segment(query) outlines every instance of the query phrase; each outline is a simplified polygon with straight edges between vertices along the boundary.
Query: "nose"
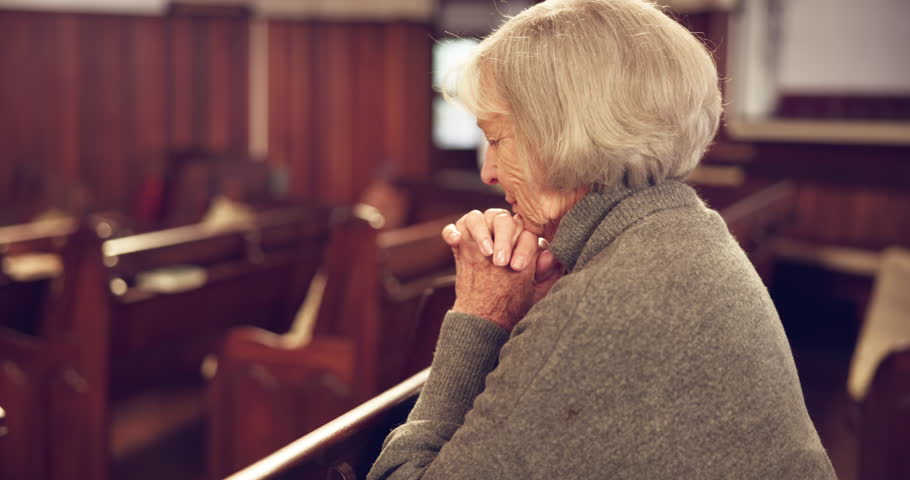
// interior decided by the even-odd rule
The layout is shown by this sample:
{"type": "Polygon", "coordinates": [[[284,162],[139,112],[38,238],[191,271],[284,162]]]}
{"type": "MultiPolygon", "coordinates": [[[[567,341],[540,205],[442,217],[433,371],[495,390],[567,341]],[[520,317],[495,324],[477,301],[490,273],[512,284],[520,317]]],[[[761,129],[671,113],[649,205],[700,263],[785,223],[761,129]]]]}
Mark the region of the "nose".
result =
{"type": "Polygon", "coordinates": [[[482,164],[481,175],[481,179],[485,184],[494,185],[498,183],[498,172],[492,155],[487,152],[482,164]]]}

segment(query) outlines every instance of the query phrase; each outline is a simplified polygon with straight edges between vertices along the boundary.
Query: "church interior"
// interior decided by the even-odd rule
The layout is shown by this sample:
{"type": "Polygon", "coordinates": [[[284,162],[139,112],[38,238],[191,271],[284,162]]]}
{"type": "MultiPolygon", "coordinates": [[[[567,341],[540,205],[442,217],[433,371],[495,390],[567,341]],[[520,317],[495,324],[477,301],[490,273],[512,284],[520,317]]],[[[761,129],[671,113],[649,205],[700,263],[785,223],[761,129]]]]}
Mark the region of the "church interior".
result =
{"type": "MultiPolygon", "coordinates": [[[[472,209],[508,207],[501,191],[480,181],[483,139],[472,115],[443,99],[447,71],[507,17],[540,1],[523,0],[0,0],[0,480],[221,479],[308,478],[363,478],[390,428],[403,422],[426,375],[443,315],[454,301],[453,253],[440,237],[442,228],[472,209]]],[[[770,292],[791,346],[808,410],[840,480],[910,479],[910,60],[910,3],[903,0],[661,0],[670,14],[707,44],[720,72],[725,111],[717,137],[687,181],[722,216],[770,292]]]]}

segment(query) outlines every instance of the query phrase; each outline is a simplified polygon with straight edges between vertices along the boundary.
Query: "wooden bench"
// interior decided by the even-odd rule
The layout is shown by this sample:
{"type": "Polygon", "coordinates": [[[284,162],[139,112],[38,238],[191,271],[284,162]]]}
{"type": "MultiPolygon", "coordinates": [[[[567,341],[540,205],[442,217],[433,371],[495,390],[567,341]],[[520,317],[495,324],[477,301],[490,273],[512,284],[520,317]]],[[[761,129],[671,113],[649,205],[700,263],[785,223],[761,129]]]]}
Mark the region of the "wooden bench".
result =
{"type": "Polygon", "coordinates": [[[873,293],[853,355],[846,389],[855,405],[858,415],[856,423],[857,457],[857,479],[910,479],[910,459],[907,448],[910,443],[910,302],[907,297],[910,287],[910,250],[893,246],[883,251],[877,272],[873,293]]]}
{"type": "MultiPolygon", "coordinates": [[[[383,441],[391,429],[404,423],[429,374],[429,368],[424,367],[403,381],[242,470],[230,476],[230,480],[247,480],[271,478],[304,479],[337,479],[344,480],[364,478],[378,455],[383,441]]],[[[410,358],[412,366],[429,364],[444,314],[451,306],[454,296],[454,278],[442,277],[423,293],[416,315],[419,325],[414,341],[416,349],[412,349],[410,358]]]]}
{"type": "Polygon", "coordinates": [[[46,303],[51,291],[51,285],[60,268],[57,256],[64,243],[75,230],[76,223],[70,220],[61,220],[17,225],[0,228],[0,257],[3,267],[0,271],[0,404],[4,409],[4,438],[0,439],[0,478],[41,478],[46,460],[43,455],[45,412],[43,408],[43,387],[51,371],[54,359],[41,349],[39,344],[33,341],[42,325],[46,303]]]}
{"type": "Polygon", "coordinates": [[[378,455],[383,441],[392,429],[405,422],[431,370],[427,368],[402,382],[251,465],[229,476],[228,480],[290,479],[305,480],[348,480],[363,479],[378,455]]]}
{"type": "MultiPolygon", "coordinates": [[[[246,323],[272,328],[286,327],[322,257],[333,215],[347,216],[342,210],[294,209],[263,214],[251,225],[223,230],[192,226],[108,240],[99,237],[104,232],[86,224],[76,228],[58,248],[63,272],[53,279],[45,313],[33,335],[6,329],[0,331],[0,358],[6,374],[1,384],[10,432],[8,440],[28,429],[32,443],[17,463],[0,462],[0,478],[109,478],[111,460],[131,453],[146,441],[133,425],[150,426],[160,435],[168,423],[189,421],[201,415],[204,404],[198,367],[202,357],[219,345],[221,333],[231,326],[246,323]],[[182,269],[195,275],[188,284],[164,286],[149,281],[148,272],[177,265],[194,265],[182,269]],[[175,409],[161,408],[161,401],[176,405],[175,409]],[[150,394],[159,396],[152,402],[142,400],[150,394]],[[159,395],[166,387],[174,394],[159,395]],[[155,413],[171,417],[152,419],[155,413]],[[5,396],[16,399],[7,405],[5,396]]],[[[0,459],[15,458],[18,442],[0,442],[0,459]]]]}
{"type": "Polygon", "coordinates": [[[0,227],[0,326],[28,334],[34,334],[37,328],[51,279],[61,270],[56,254],[68,235],[74,231],[75,221],[64,219],[0,227]]]}
{"type": "Polygon", "coordinates": [[[428,308],[428,292],[449,292],[443,310],[449,308],[454,300],[452,252],[440,237],[441,228],[455,219],[449,218],[382,232],[363,221],[334,236],[325,264],[325,286],[322,294],[316,294],[319,304],[311,342],[302,342],[288,339],[294,335],[279,336],[255,329],[237,329],[229,334],[220,353],[217,372],[210,387],[209,474],[211,478],[221,478],[324,423],[429,364],[438,327],[420,323],[420,312],[428,308]]]}

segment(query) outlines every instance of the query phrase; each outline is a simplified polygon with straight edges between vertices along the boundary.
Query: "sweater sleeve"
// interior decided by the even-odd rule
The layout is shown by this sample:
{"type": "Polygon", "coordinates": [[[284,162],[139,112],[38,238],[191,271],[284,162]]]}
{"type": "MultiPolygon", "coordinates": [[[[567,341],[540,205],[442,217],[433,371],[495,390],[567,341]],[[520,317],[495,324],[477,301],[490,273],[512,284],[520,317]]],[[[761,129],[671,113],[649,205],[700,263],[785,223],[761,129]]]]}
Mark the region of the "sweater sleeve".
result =
{"type": "Polygon", "coordinates": [[[406,424],[394,430],[385,441],[382,452],[368,475],[368,479],[391,478],[418,478],[443,446],[463,423],[465,414],[470,410],[475,398],[483,390],[485,376],[496,367],[499,351],[510,335],[506,331],[486,319],[463,313],[449,312],[444,320],[433,361],[430,375],[406,424]]]}
{"type": "MultiPolygon", "coordinates": [[[[538,391],[537,382],[543,366],[553,361],[558,345],[572,344],[561,332],[571,321],[580,296],[584,294],[584,283],[569,288],[565,276],[515,327],[510,334],[491,322],[479,317],[449,312],[443,325],[427,384],[405,424],[393,430],[384,443],[382,451],[367,479],[527,478],[519,469],[541,467],[527,463],[534,449],[529,448],[529,439],[557,433],[566,406],[563,395],[552,395],[538,391]],[[559,419],[547,413],[551,407],[560,410],[559,419]]],[[[554,375],[573,375],[571,371],[559,370],[554,375]]]]}

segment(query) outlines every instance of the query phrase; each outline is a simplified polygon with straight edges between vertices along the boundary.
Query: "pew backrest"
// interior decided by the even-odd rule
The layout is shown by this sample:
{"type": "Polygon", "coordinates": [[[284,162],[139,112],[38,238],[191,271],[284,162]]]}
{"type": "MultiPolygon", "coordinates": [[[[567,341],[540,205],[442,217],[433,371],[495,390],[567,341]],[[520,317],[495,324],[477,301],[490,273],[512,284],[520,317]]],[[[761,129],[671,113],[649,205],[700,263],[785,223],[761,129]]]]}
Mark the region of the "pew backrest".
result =
{"type": "Polygon", "coordinates": [[[429,374],[429,367],[418,373],[274,453],[230,476],[227,480],[259,480],[281,478],[310,479],[335,479],[352,480],[365,478],[370,466],[378,454],[383,440],[391,429],[405,421],[429,374]]]}

